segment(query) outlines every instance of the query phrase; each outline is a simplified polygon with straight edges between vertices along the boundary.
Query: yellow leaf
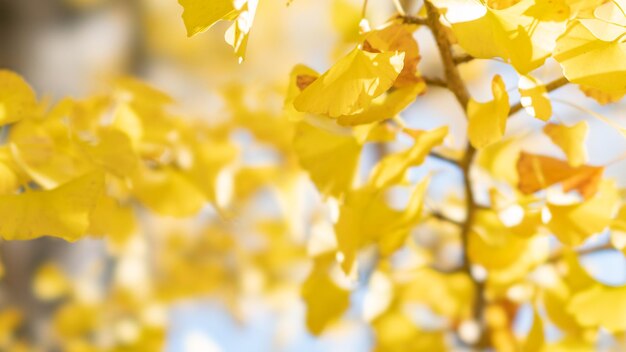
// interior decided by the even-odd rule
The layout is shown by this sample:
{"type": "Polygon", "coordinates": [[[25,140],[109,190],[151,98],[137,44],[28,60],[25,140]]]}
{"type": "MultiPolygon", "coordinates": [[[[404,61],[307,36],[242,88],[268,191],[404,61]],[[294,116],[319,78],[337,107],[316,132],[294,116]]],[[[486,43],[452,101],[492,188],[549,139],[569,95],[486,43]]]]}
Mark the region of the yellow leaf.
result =
{"type": "Polygon", "coordinates": [[[467,254],[472,263],[479,264],[489,271],[489,279],[498,282],[510,282],[525,275],[527,271],[546,258],[548,251],[548,244],[547,239],[538,237],[530,238],[525,238],[515,235],[511,229],[507,229],[502,223],[495,212],[488,210],[479,210],[475,216],[475,223],[469,236],[467,254]]]}
{"type": "Polygon", "coordinates": [[[102,172],[92,172],[50,191],[36,191],[28,192],[17,195],[6,195],[0,196],[0,216],[3,220],[0,224],[0,236],[7,240],[23,240],[32,239],[43,236],[53,236],[62,238],[68,241],[75,241],[86,235],[89,225],[89,217],[104,187],[104,181],[102,172]]]}
{"type": "Polygon", "coordinates": [[[139,161],[138,157],[133,149],[130,138],[125,133],[113,128],[103,128],[98,131],[97,135],[98,141],[91,143],[84,142],[82,146],[87,155],[92,159],[95,164],[100,166],[105,170],[121,177],[130,176],[137,166],[139,161]]]}
{"type": "Polygon", "coordinates": [[[495,100],[485,103],[480,103],[470,98],[467,108],[468,119],[468,136],[471,143],[475,148],[480,149],[498,141],[503,137],[510,108],[508,94],[504,83],[500,75],[495,75],[492,81],[492,92],[495,100]]]}
{"type": "Polygon", "coordinates": [[[551,218],[548,227],[555,236],[563,243],[570,246],[576,246],[581,244],[590,236],[600,232],[610,225],[615,211],[619,201],[619,197],[616,190],[614,182],[610,181],[605,181],[600,184],[598,192],[591,198],[579,204],[565,205],[547,204],[551,214],[551,218]]]}
{"type": "Polygon", "coordinates": [[[258,0],[248,0],[246,1],[234,1],[235,5],[239,7],[236,8],[236,17],[233,24],[228,28],[225,34],[225,39],[228,44],[232,46],[240,64],[244,59],[247,46],[248,38],[252,25],[255,16],[258,0]]]}
{"type": "Polygon", "coordinates": [[[401,71],[403,67],[404,54],[391,52],[379,53],[370,53],[356,48],[347,55],[341,59],[330,69],[303,90],[294,100],[294,106],[297,111],[326,115],[332,118],[336,118],[343,115],[350,115],[358,113],[369,107],[373,99],[381,95],[391,87],[401,71]]]}
{"type": "Polygon", "coordinates": [[[544,335],[543,324],[540,316],[537,311],[538,310],[533,310],[533,324],[530,331],[527,336],[522,348],[522,351],[541,351],[545,343],[545,339],[544,335]]]}
{"type": "Polygon", "coordinates": [[[566,154],[569,165],[573,167],[577,167],[583,165],[587,160],[587,152],[585,146],[586,139],[588,134],[588,125],[586,121],[582,121],[570,127],[565,125],[555,124],[549,124],[545,125],[543,130],[546,135],[549,136],[553,143],[557,145],[566,154]]]}
{"type": "Polygon", "coordinates": [[[576,319],[581,325],[589,327],[602,327],[609,331],[614,333],[626,330],[626,299],[626,286],[618,287],[611,287],[599,284],[596,284],[589,289],[579,292],[573,296],[567,307],[568,311],[575,316],[576,319]]]}
{"type": "Polygon", "coordinates": [[[464,320],[470,318],[471,314],[471,309],[476,293],[471,280],[466,273],[455,273],[445,274],[429,268],[425,268],[418,271],[409,283],[402,286],[400,296],[403,302],[416,302],[425,304],[436,313],[453,320],[464,320]]]}
{"type": "Polygon", "coordinates": [[[49,264],[45,264],[38,269],[35,275],[33,283],[33,289],[37,298],[47,301],[54,300],[62,297],[68,293],[70,289],[70,281],[57,265],[50,263],[49,264]]]}
{"type": "Polygon", "coordinates": [[[535,18],[541,21],[549,21],[560,22],[567,21],[570,17],[571,12],[568,4],[568,0],[534,0],[534,4],[527,9],[524,14],[535,18]]]}
{"type": "Polygon", "coordinates": [[[333,321],[339,318],[350,305],[350,292],[338,286],[332,279],[330,275],[330,270],[334,261],[334,252],[315,258],[314,266],[311,272],[301,288],[301,294],[307,307],[306,322],[309,331],[315,335],[320,335],[327,326],[333,321]]]}
{"type": "Polygon", "coordinates": [[[351,115],[346,115],[338,117],[337,122],[341,125],[352,126],[390,119],[396,116],[414,102],[417,96],[425,92],[426,84],[422,81],[396,89],[373,100],[371,105],[366,109],[359,113],[351,115]]]}
{"type": "Polygon", "coordinates": [[[180,171],[170,167],[165,167],[158,169],[152,169],[142,166],[136,172],[132,179],[132,190],[134,195],[146,206],[155,212],[160,214],[181,217],[195,215],[202,207],[206,201],[206,197],[187,175],[180,171]]]}
{"type": "Polygon", "coordinates": [[[294,149],[300,163],[308,173],[318,189],[323,194],[337,197],[351,189],[355,175],[362,147],[351,134],[339,135],[311,125],[305,122],[301,122],[297,125],[294,143],[294,149]]]}
{"type": "Polygon", "coordinates": [[[179,0],[179,3],[184,9],[182,16],[189,37],[202,32],[208,29],[218,21],[224,19],[232,19],[232,14],[236,11],[232,0],[213,0],[209,1],[203,0],[179,0]]]}
{"type": "Polygon", "coordinates": [[[118,245],[125,243],[128,238],[132,235],[136,228],[135,214],[131,206],[123,205],[117,200],[109,196],[103,192],[96,203],[90,217],[90,222],[89,233],[93,235],[102,236],[106,236],[113,244],[118,245]]]}
{"type": "Polygon", "coordinates": [[[446,6],[447,1],[440,0],[436,4],[447,8],[446,18],[452,25],[452,29],[461,47],[471,55],[478,58],[490,58],[499,57],[511,64],[520,74],[525,74],[542,65],[544,61],[553,51],[556,40],[563,31],[565,22],[543,21],[536,19],[527,13],[536,2],[532,0],[523,0],[508,8],[499,10],[487,7],[478,2],[471,1],[451,2],[446,6]]]}
{"type": "Polygon", "coordinates": [[[511,185],[517,185],[518,181],[518,175],[516,169],[516,165],[521,148],[519,140],[512,138],[505,138],[480,150],[477,157],[477,163],[492,176],[496,180],[504,181],[511,185]]]}
{"type": "Polygon", "coordinates": [[[11,154],[9,146],[5,145],[0,147],[0,195],[14,193],[20,186],[27,183],[29,179],[18,165],[11,154]]]}
{"type": "Polygon", "coordinates": [[[565,77],[571,82],[599,89],[606,92],[626,91],[626,44],[621,40],[626,31],[623,26],[626,22],[626,17],[614,2],[608,2],[596,9],[595,14],[610,13],[614,15],[610,18],[591,18],[571,21],[565,33],[558,39],[554,54],[554,58],[561,64],[565,77]]]}
{"type": "Polygon", "coordinates": [[[369,183],[376,188],[383,188],[400,183],[404,180],[405,173],[411,167],[420,165],[428,155],[433,147],[442,143],[448,132],[448,127],[444,126],[430,131],[419,131],[415,134],[413,146],[403,151],[386,156],[375,166],[370,176],[369,183]]]}
{"type": "Polygon", "coordinates": [[[31,87],[26,83],[22,77],[8,70],[0,70],[0,126],[18,121],[24,118],[33,117],[37,110],[37,102],[35,94],[31,87]]]}
{"type": "Polygon", "coordinates": [[[404,211],[399,211],[391,208],[386,202],[385,193],[370,187],[364,187],[347,194],[344,201],[340,208],[340,214],[335,227],[335,233],[337,240],[338,248],[342,255],[341,266],[345,273],[349,273],[355,260],[357,251],[368,245],[379,242],[382,255],[389,255],[402,244],[412,226],[420,219],[424,195],[430,179],[426,178],[415,187],[410,197],[409,202],[404,211]]]}
{"type": "Polygon", "coordinates": [[[394,309],[378,317],[372,324],[376,335],[376,341],[375,352],[393,352],[416,351],[444,351],[448,350],[445,340],[444,335],[441,331],[432,331],[422,330],[416,325],[412,319],[399,309],[394,309]]]}
{"type": "Polygon", "coordinates": [[[545,121],[549,120],[552,115],[552,108],[551,103],[548,97],[546,87],[536,78],[529,76],[520,76],[519,83],[519,90],[521,95],[520,102],[528,114],[534,117],[545,121]]]}
{"type": "Polygon", "coordinates": [[[43,187],[47,189],[56,187],[92,170],[95,166],[90,158],[80,149],[74,134],[62,120],[48,118],[42,121],[23,120],[13,126],[9,135],[10,146],[12,154],[17,164],[34,180],[43,187]]]}
{"type": "Polygon", "coordinates": [[[621,100],[626,94],[626,90],[624,91],[615,91],[607,92],[597,88],[589,87],[591,86],[580,85],[579,88],[586,96],[591,98],[597,101],[600,105],[604,105],[617,102],[621,100]]]}

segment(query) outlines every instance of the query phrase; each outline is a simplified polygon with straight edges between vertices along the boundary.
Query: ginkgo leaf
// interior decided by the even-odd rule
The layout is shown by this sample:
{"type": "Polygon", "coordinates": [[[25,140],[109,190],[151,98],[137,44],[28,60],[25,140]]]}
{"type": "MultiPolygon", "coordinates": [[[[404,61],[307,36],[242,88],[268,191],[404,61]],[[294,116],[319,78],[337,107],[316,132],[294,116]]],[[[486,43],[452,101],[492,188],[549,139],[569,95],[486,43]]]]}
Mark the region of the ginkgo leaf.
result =
{"type": "Polygon", "coordinates": [[[521,97],[520,102],[528,114],[543,121],[549,120],[552,115],[552,107],[547,92],[546,87],[536,78],[529,76],[520,76],[519,83],[519,89],[521,97]]]}
{"type": "Polygon", "coordinates": [[[429,268],[425,268],[416,272],[412,280],[401,287],[399,294],[403,301],[408,302],[417,302],[428,305],[434,312],[450,319],[457,320],[463,320],[471,317],[471,306],[476,294],[475,288],[473,286],[471,280],[466,273],[447,273],[445,274],[429,268]]]}
{"type": "Polygon", "coordinates": [[[18,121],[27,117],[33,117],[37,110],[37,102],[35,94],[33,90],[23,78],[15,73],[7,70],[0,70],[0,126],[18,121]]]}
{"type": "Polygon", "coordinates": [[[93,235],[98,236],[106,236],[113,244],[118,245],[125,243],[128,238],[133,234],[137,226],[135,218],[135,214],[132,207],[120,204],[117,200],[103,192],[98,199],[90,215],[90,226],[88,232],[93,235]]]}
{"type": "Polygon", "coordinates": [[[521,144],[516,138],[505,138],[486,147],[480,150],[477,157],[477,164],[479,165],[491,175],[494,179],[507,182],[511,185],[517,185],[518,181],[518,174],[516,170],[516,165],[521,149],[521,144]]]}
{"type": "Polygon", "coordinates": [[[351,188],[355,175],[362,147],[351,134],[336,134],[311,125],[305,122],[301,122],[297,126],[294,142],[294,149],[300,163],[309,174],[312,180],[322,194],[338,197],[351,188]]]}
{"type": "Polygon", "coordinates": [[[338,117],[337,122],[341,125],[352,126],[365,124],[390,119],[396,116],[414,102],[417,96],[421,94],[425,91],[426,85],[422,80],[417,83],[393,90],[373,100],[371,105],[362,112],[352,115],[346,115],[338,117]]]}
{"type": "Polygon", "coordinates": [[[610,225],[616,209],[618,205],[619,197],[616,191],[614,182],[610,181],[604,181],[600,186],[598,192],[592,197],[582,203],[566,205],[548,204],[548,208],[550,212],[551,216],[548,227],[553,234],[563,243],[570,246],[576,246],[582,244],[586,239],[592,235],[600,232],[610,225]]]}
{"type": "Polygon", "coordinates": [[[402,70],[396,79],[393,87],[400,88],[410,86],[424,81],[418,76],[417,66],[420,60],[419,50],[417,42],[413,36],[412,31],[407,24],[396,23],[392,23],[380,29],[373,30],[365,34],[363,45],[363,50],[375,53],[386,52],[404,52],[404,62],[402,70]]]}
{"type": "Polygon", "coordinates": [[[357,251],[366,246],[378,242],[382,244],[380,248],[387,254],[395,250],[405,237],[412,226],[420,219],[424,195],[430,179],[426,178],[415,187],[404,211],[392,209],[386,202],[385,193],[371,187],[363,187],[347,194],[343,203],[340,208],[339,218],[334,226],[339,250],[342,256],[341,266],[345,273],[349,273],[353,266],[357,251]]]}
{"type": "Polygon", "coordinates": [[[113,128],[103,128],[98,131],[97,135],[98,141],[89,143],[85,142],[82,147],[95,164],[100,166],[105,170],[121,177],[130,176],[137,166],[139,161],[137,155],[134,151],[129,138],[125,133],[113,128]]]}
{"type": "Polygon", "coordinates": [[[622,91],[614,91],[608,92],[597,88],[589,87],[591,86],[580,85],[579,88],[586,96],[591,98],[600,104],[603,105],[614,103],[620,101],[626,94],[626,90],[622,91]]]}
{"type": "Polygon", "coordinates": [[[38,268],[33,281],[33,290],[37,298],[46,301],[54,300],[62,297],[70,291],[70,283],[68,279],[61,269],[56,265],[52,263],[48,263],[38,268]]]}
{"type": "Polygon", "coordinates": [[[523,346],[522,351],[541,351],[545,344],[545,339],[544,335],[543,324],[540,316],[536,310],[533,310],[533,324],[530,331],[527,336],[524,342],[523,346]]]}
{"type": "Polygon", "coordinates": [[[522,152],[517,162],[517,169],[519,177],[518,189],[525,194],[531,194],[555,184],[562,183],[563,190],[566,192],[573,190],[577,190],[583,197],[588,198],[596,192],[604,171],[604,167],[599,167],[584,165],[576,167],[570,166],[567,162],[546,156],[536,155],[522,152]]]}
{"type": "Polygon", "coordinates": [[[135,174],[132,178],[132,192],[145,206],[157,213],[164,215],[168,215],[181,217],[194,215],[200,210],[205,203],[207,199],[203,193],[188,176],[178,170],[168,167],[157,169],[151,169],[143,166],[138,168],[135,174]]]}
{"type": "Polygon", "coordinates": [[[504,83],[500,75],[495,75],[492,81],[492,91],[494,98],[493,100],[485,103],[481,103],[471,99],[468,103],[467,109],[468,121],[468,137],[471,143],[475,148],[480,149],[498,141],[503,137],[510,108],[508,94],[504,83]]]}
{"type": "Polygon", "coordinates": [[[340,317],[350,305],[350,292],[347,290],[338,286],[332,279],[330,275],[330,270],[334,261],[334,257],[333,253],[328,253],[315,258],[313,269],[304,283],[301,289],[301,293],[307,307],[306,322],[308,329],[312,334],[317,335],[321,334],[330,323],[340,317]]]}
{"type": "Polygon", "coordinates": [[[249,35],[255,15],[258,2],[258,0],[247,0],[243,1],[234,1],[236,8],[236,17],[233,24],[228,28],[225,34],[225,39],[228,44],[232,46],[240,64],[244,59],[249,35]]]}
{"type": "Polygon", "coordinates": [[[401,183],[407,170],[411,167],[420,165],[425,159],[430,152],[432,148],[442,143],[448,132],[448,127],[444,126],[430,131],[419,131],[415,133],[414,142],[413,146],[403,151],[386,156],[375,166],[370,176],[369,182],[373,187],[380,188],[388,187],[394,184],[401,183]]]}
{"type": "Polygon", "coordinates": [[[104,187],[104,180],[102,172],[92,172],[69,182],[49,191],[30,191],[16,195],[6,195],[0,196],[0,215],[3,220],[0,224],[0,236],[7,240],[26,240],[44,236],[53,236],[62,238],[68,241],[75,241],[86,235],[89,227],[90,215],[104,187]]]}
{"type": "Polygon", "coordinates": [[[596,9],[595,14],[611,13],[609,18],[597,18],[583,19],[571,21],[565,33],[559,38],[553,56],[562,66],[565,77],[571,82],[588,86],[608,92],[626,90],[626,44],[622,39],[626,31],[623,27],[626,23],[626,17],[614,2],[608,2],[596,9]]]}
{"type": "Polygon", "coordinates": [[[479,264],[489,271],[489,280],[496,282],[510,282],[525,275],[527,271],[545,259],[548,253],[548,241],[544,238],[524,238],[516,235],[510,230],[505,227],[494,211],[488,210],[479,210],[475,216],[475,223],[468,238],[467,254],[472,263],[479,264]]]}
{"type": "Polygon", "coordinates": [[[297,111],[325,115],[334,118],[344,115],[350,115],[358,113],[369,107],[373,99],[381,95],[391,87],[403,68],[404,53],[385,52],[381,53],[370,53],[356,48],[346,56],[341,59],[330,69],[303,90],[294,100],[294,106],[297,111]]]}
{"type": "Polygon", "coordinates": [[[9,134],[10,150],[15,161],[30,177],[43,187],[48,189],[56,187],[73,179],[78,176],[88,172],[94,168],[94,163],[79,147],[77,142],[66,124],[58,119],[48,118],[42,121],[24,120],[14,125],[9,134]]]}
{"type": "Polygon", "coordinates": [[[376,345],[374,351],[379,352],[425,351],[444,351],[448,350],[444,336],[441,331],[430,331],[420,329],[415,323],[412,318],[399,309],[393,309],[380,316],[372,322],[373,328],[376,335],[376,345]]]}
{"type": "Polygon", "coordinates": [[[545,125],[543,131],[566,155],[569,165],[573,167],[577,167],[583,165],[587,160],[587,152],[585,146],[588,133],[588,125],[586,121],[582,121],[572,126],[568,126],[560,124],[549,124],[545,125]]]}
{"type": "Polygon", "coordinates": [[[541,20],[534,17],[531,9],[535,4],[535,0],[523,0],[510,7],[501,10],[493,9],[473,1],[449,1],[441,0],[434,3],[438,6],[447,8],[446,19],[451,23],[451,27],[460,46],[473,56],[479,58],[490,58],[499,57],[510,63],[520,74],[526,74],[543,64],[545,60],[553,51],[556,40],[563,31],[565,26],[565,21],[541,20]]]}
{"type": "Polygon", "coordinates": [[[208,29],[220,20],[235,21],[226,32],[225,36],[226,42],[233,47],[240,62],[243,60],[246,50],[248,37],[255,15],[258,0],[245,0],[241,1],[231,0],[179,0],[179,3],[184,9],[182,16],[187,31],[187,35],[191,37],[208,29]]]}
{"type": "Polygon", "coordinates": [[[626,316],[626,286],[618,287],[613,287],[597,284],[587,290],[581,291],[573,296],[567,307],[568,311],[573,314],[579,323],[584,326],[602,327],[611,332],[623,332],[626,328],[626,321],[623,316],[626,316]]]}
{"type": "Polygon", "coordinates": [[[0,147],[0,195],[13,193],[22,185],[28,183],[29,179],[24,172],[18,165],[12,156],[10,148],[7,145],[0,147]]]}
{"type": "Polygon", "coordinates": [[[234,0],[213,0],[209,1],[203,0],[179,0],[179,3],[184,9],[182,16],[189,37],[202,32],[208,29],[218,21],[224,19],[232,19],[232,16],[235,11],[234,0]]]}

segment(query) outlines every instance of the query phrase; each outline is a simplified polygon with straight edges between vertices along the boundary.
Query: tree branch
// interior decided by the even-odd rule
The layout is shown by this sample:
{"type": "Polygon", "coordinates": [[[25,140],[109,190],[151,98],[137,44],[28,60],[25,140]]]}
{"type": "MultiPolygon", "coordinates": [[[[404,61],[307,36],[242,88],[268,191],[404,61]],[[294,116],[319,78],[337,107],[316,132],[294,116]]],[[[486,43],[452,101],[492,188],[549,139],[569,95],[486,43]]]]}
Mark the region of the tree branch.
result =
{"type": "MultiPolygon", "coordinates": [[[[575,250],[575,253],[580,256],[591,254],[607,250],[614,249],[610,242],[607,242],[600,245],[575,250]]],[[[546,262],[551,263],[555,263],[563,259],[566,252],[562,249],[556,251],[550,255],[546,262]]]]}
{"type": "Polygon", "coordinates": [[[405,24],[427,25],[428,25],[428,20],[425,18],[412,16],[406,15],[399,15],[398,17],[402,19],[405,24]]]}
{"type": "MultiPolygon", "coordinates": [[[[461,228],[461,241],[463,248],[463,269],[474,284],[476,294],[474,303],[472,309],[472,316],[476,323],[481,324],[481,338],[473,342],[474,345],[480,342],[485,335],[483,327],[483,314],[485,302],[484,297],[484,283],[474,278],[471,272],[471,264],[468,257],[468,239],[474,220],[476,208],[470,175],[470,171],[476,151],[468,142],[465,154],[460,163],[463,179],[465,198],[466,216],[461,228]]],[[[446,31],[443,25],[440,21],[440,15],[436,7],[428,1],[424,1],[427,14],[427,23],[435,39],[442,61],[448,89],[452,92],[465,112],[470,96],[467,88],[461,77],[451,50],[451,44],[447,36],[446,31]]]]}

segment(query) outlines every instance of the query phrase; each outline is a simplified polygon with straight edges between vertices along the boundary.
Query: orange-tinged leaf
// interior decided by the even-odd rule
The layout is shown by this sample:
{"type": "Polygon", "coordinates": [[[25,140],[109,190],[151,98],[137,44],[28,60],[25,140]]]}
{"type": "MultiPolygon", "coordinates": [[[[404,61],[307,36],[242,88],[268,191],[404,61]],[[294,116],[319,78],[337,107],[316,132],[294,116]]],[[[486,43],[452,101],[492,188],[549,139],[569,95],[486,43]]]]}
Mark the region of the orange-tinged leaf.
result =
{"type": "Polygon", "coordinates": [[[604,168],[586,165],[575,167],[570,166],[567,162],[557,159],[551,157],[538,155],[522,152],[517,163],[517,169],[519,176],[519,182],[518,187],[521,192],[525,194],[531,194],[538,191],[558,183],[562,183],[563,189],[566,192],[573,190],[577,190],[583,197],[588,198],[595,194],[603,174],[604,168]]]}
{"type": "Polygon", "coordinates": [[[408,25],[397,23],[392,23],[381,29],[375,29],[365,34],[363,46],[366,51],[377,53],[382,52],[404,52],[404,64],[402,70],[394,83],[394,87],[399,88],[413,85],[423,81],[418,73],[417,68],[420,58],[418,45],[408,25]]]}

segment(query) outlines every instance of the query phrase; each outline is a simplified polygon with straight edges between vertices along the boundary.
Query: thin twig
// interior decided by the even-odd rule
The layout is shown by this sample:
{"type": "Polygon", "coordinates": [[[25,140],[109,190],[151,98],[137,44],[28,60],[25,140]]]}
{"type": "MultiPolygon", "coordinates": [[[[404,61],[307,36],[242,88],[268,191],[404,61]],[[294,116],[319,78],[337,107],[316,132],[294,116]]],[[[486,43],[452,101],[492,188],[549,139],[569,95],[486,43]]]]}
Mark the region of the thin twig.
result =
{"type": "Polygon", "coordinates": [[[439,211],[432,211],[429,215],[434,218],[451,224],[460,227],[462,227],[464,223],[457,220],[451,218],[439,211]]]}
{"type": "Polygon", "coordinates": [[[409,24],[424,25],[428,25],[428,20],[425,18],[412,16],[404,15],[400,15],[402,16],[398,16],[403,20],[404,23],[409,24]]]}
{"type": "Polygon", "coordinates": [[[475,59],[474,57],[468,54],[464,54],[462,55],[456,56],[454,59],[455,64],[458,65],[469,62],[475,59]]]}
{"type": "MultiPolygon", "coordinates": [[[[558,89],[568,84],[569,82],[565,77],[561,77],[551,82],[550,82],[545,85],[546,91],[548,93],[558,89]]],[[[523,107],[520,101],[511,107],[509,113],[509,117],[512,116],[521,110],[523,107]]]]}
{"type": "MultiPolygon", "coordinates": [[[[591,254],[607,250],[614,249],[610,242],[607,242],[600,245],[589,247],[579,249],[574,252],[580,256],[591,254]]],[[[563,259],[566,252],[567,251],[561,250],[556,251],[550,255],[546,262],[551,263],[555,263],[563,259]]]]}
{"type": "Polygon", "coordinates": [[[430,77],[424,76],[422,77],[428,86],[435,86],[444,88],[448,88],[448,87],[447,83],[443,79],[436,77],[430,77]]]}
{"type": "Polygon", "coordinates": [[[453,165],[454,166],[459,167],[460,165],[460,161],[443,155],[433,151],[432,150],[429,154],[429,156],[435,158],[439,160],[453,165]]]}

